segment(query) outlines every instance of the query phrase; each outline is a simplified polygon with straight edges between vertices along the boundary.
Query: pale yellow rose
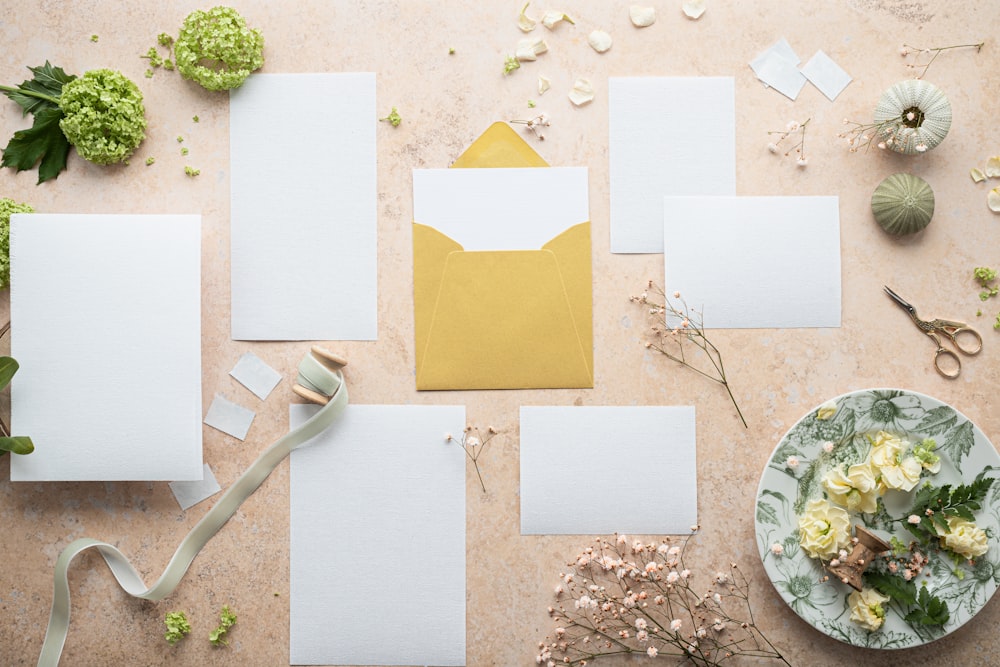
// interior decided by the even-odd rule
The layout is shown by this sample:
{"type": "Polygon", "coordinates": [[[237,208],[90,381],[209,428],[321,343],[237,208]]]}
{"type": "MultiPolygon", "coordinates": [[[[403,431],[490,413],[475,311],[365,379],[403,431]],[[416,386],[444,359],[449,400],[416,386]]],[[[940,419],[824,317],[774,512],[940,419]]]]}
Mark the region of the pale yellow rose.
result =
{"type": "Polygon", "coordinates": [[[879,630],[885,621],[885,611],[883,604],[889,601],[890,597],[882,595],[877,590],[865,588],[861,591],[856,591],[851,593],[848,600],[851,609],[850,620],[859,624],[869,631],[879,630]]]}
{"type": "Polygon", "coordinates": [[[835,503],[851,511],[867,513],[874,513],[877,509],[877,502],[879,491],[875,472],[868,461],[850,466],[845,473],[842,467],[837,467],[828,471],[822,481],[830,499],[835,503]]]}
{"type": "Polygon", "coordinates": [[[988,549],[988,541],[986,533],[973,523],[959,517],[947,517],[948,529],[947,533],[939,526],[935,524],[938,534],[941,535],[940,541],[942,546],[968,559],[973,559],[986,553],[988,549]]]}
{"type": "Polygon", "coordinates": [[[811,558],[829,559],[850,543],[850,524],[848,512],[824,499],[814,499],[807,504],[805,510],[799,518],[800,544],[811,558]]]}
{"type": "Polygon", "coordinates": [[[919,461],[912,456],[904,456],[909,447],[909,443],[897,436],[881,430],[874,438],[870,458],[871,464],[877,471],[879,482],[883,492],[887,489],[894,489],[908,492],[914,488],[919,481],[923,467],[919,461]]]}

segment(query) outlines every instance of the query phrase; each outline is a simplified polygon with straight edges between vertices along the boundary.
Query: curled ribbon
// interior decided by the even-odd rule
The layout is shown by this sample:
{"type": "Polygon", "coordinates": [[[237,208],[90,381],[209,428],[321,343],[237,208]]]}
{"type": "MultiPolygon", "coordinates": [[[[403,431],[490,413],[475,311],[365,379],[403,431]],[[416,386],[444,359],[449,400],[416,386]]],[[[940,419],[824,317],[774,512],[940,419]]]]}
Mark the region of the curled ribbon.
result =
{"type": "Polygon", "coordinates": [[[93,548],[100,553],[123,590],[134,597],[157,601],[171,594],[185,574],[197,554],[291,451],[304,444],[326,429],[342,414],[348,403],[348,394],[341,370],[332,368],[314,349],[300,362],[297,383],[330,399],[313,417],[268,447],[258,458],[233,484],[181,542],[159,579],[150,587],[146,586],[138,572],[118,549],[110,544],[89,538],[75,540],[64,548],[55,564],[53,601],[48,624],[37,667],[54,667],[58,665],[69,627],[70,617],[70,593],[67,573],[72,560],[81,552],[93,548]]]}

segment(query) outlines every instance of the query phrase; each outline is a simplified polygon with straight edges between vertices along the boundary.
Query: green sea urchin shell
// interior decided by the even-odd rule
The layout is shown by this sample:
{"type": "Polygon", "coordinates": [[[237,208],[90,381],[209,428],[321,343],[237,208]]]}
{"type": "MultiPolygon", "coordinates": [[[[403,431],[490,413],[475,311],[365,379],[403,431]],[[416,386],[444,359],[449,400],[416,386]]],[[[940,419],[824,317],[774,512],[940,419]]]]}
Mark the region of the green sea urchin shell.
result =
{"type": "Polygon", "coordinates": [[[877,222],[888,233],[899,236],[908,235],[924,229],[930,222],[933,215],[935,202],[932,188],[922,179],[909,173],[898,173],[889,176],[879,184],[872,195],[871,204],[872,211],[877,222]]]}
{"type": "Polygon", "coordinates": [[[934,148],[943,140],[949,131],[952,119],[952,111],[950,103],[942,91],[934,85],[923,80],[913,79],[896,83],[883,93],[874,111],[874,121],[878,126],[878,138],[886,143],[886,147],[899,153],[910,154],[920,153],[934,148]]]}

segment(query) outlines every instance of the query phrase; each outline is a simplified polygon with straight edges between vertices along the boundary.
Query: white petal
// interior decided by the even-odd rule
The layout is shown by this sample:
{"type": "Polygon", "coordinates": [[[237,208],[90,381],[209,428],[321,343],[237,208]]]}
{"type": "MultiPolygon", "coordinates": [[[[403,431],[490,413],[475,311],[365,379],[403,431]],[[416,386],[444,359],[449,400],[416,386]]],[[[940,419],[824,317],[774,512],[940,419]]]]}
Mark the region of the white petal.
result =
{"type": "Polygon", "coordinates": [[[986,177],[981,169],[975,168],[970,169],[970,176],[974,182],[978,183],[984,181],[986,177]]]}
{"type": "Polygon", "coordinates": [[[537,58],[534,49],[530,46],[519,46],[515,52],[515,58],[519,61],[535,61],[537,58]]]}
{"type": "Polygon", "coordinates": [[[588,36],[588,42],[593,49],[599,53],[603,53],[610,49],[612,45],[612,38],[608,33],[600,30],[595,30],[588,36]]]}
{"type": "Polygon", "coordinates": [[[995,178],[996,177],[1000,177],[1000,156],[993,156],[988,159],[986,163],[985,173],[987,177],[995,178]]]}
{"type": "Polygon", "coordinates": [[[989,208],[994,212],[1000,213],[1000,188],[993,188],[988,194],[987,200],[989,208]]]}
{"type": "Polygon", "coordinates": [[[564,20],[575,25],[575,22],[567,15],[565,13],[553,10],[546,11],[541,20],[542,24],[547,28],[551,30],[560,22],[564,20]]]}
{"type": "Polygon", "coordinates": [[[524,32],[530,32],[535,29],[537,22],[536,20],[527,16],[525,12],[530,3],[526,3],[519,14],[518,21],[518,27],[524,32]]]}
{"type": "Polygon", "coordinates": [[[693,20],[699,19],[706,10],[705,0],[691,0],[682,6],[683,11],[687,17],[693,20]]]}
{"type": "Polygon", "coordinates": [[[551,82],[548,78],[543,75],[539,75],[538,80],[538,91],[540,95],[544,94],[551,86],[551,82]]]}
{"type": "Polygon", "coordinates": [[[516,59],[520,61],[534,61],[538,55],[545,53],[548,49],[546,42],[541,39],[529,39],[520,40],[515,53],[516,59]]]}
{"type": "Polygon", "coordinates": [[[653,24],[655,20],[655,9],[652,7],[647,7],[636,5],[632,5],[629,10],[630,19],[634,26],[639,27],[646,27],[653,24]]]}
{"type": "Polygon", "coordinates": [[[595,98],[594,90],[589,80],[581,78],[576,80],[572,90],[569,94],[569,98],[574,105],[579,106],[589,103],[595,98]]]}

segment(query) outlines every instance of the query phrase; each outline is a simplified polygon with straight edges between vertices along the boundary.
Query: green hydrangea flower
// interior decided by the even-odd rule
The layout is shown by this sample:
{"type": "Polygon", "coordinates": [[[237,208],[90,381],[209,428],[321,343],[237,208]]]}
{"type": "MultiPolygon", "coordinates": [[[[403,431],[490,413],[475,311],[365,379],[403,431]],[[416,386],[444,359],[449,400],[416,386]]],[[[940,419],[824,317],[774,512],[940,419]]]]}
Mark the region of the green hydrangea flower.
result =
{"type": "Polygon", "coordinates": [[[9,285],[10,274],[9,250],[10,216],[15,213],[33,213],[34,209],[29,204],[22,204],[8,198],[0,198],[0,288],[9,285]]]}
{"type": "Polygon", "coordinates": [[[98,164],[111,164],[125,161],[145,138],[146,121],[144,114],[143,97],[137,86],[120,72],[107,69],[95,69],[64,85],[59,100],[59,105],[65,116],[59,123],[60,128],[81,157],[98,164]]]}
{"type": "Polygon", "coordinates": [[[218,6],[206,11],[196,10],[186,17],[174,46],[175,66],[183,77],[194,81],[209,90],[226,90],[239,87],[251,73],[263,66],[263,35],[259,30],[247,28],[245,19],[233,8],[218,6]]]}

